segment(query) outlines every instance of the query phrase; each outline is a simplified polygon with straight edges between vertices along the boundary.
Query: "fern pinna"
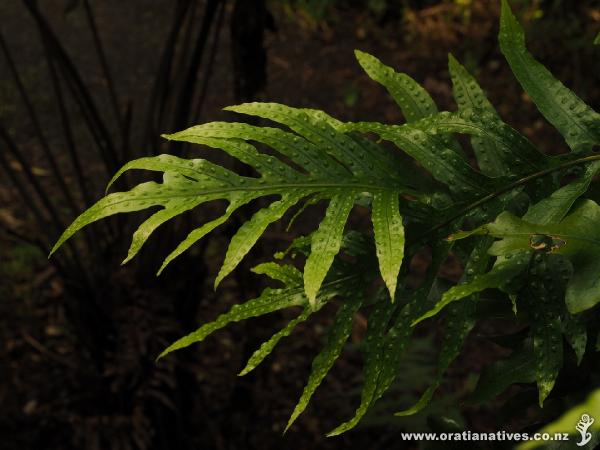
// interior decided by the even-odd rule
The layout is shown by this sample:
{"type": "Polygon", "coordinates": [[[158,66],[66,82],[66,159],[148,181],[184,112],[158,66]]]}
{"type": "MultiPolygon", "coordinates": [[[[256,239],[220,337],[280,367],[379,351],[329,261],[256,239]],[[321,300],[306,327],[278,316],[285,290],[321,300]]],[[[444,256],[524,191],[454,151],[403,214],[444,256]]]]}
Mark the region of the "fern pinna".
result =
{"type": "Polygon", "coordinates": [[[282,127],[255,126],[243,123],[210,122],[165,137],[170,140],[188,142],[223,151],[256,170],[258,176],[243,176],[204,159],[185,159],[168,155],[137,159],[125,165],[110,181],[109,186],[126,171],[136,169],[163,172],[162,182],[144,182],[128,191],[108,194],[76,219],[58,240],[53,252],[80,229],[93,222],[115,214],[161,207],[136,230],[125,262],[133,258],[157,227],[188,210],[213,200],[225,200],[228,206],[221,216],[192,231],[165,259],[159,270],[227,220],[237,209],[261,197],[278,197],[257,212],[233,235],[214,286],[234,270],[270,224],[281,219],[288,211],[325,200],[329,205],[316,231],[295,241],[291,253],[306,255],[302,273],[292,261],[261,264],[253,270],[283,284],[278,288],[268,288],[258,297],[241,304],[168,347],[159,357],[201,341],[227,324],[291,307],[302,307],[300,314],[255,351],[241,375],[246,374],[262,362],[280,340],[331,300],[339,304],[323,349],[314,360],[311,375],[287,426],[294,422],[343,350],[356,311],[367,310],[369,319],[364,343],[364,385],[356,414],[329,434],[335,435],[353,428],[393,382],[403,353],[417,324],[444,312],[445,326],[435,381],[415,405],[397,414],[413,414],[427,405],[478,319],[482,293],[494,288],[502,302],[512,302],[515,323],[530,324],[528,336],[510,358],[484,372],[473,396],[480,401],[501,392],[512,382],[537,382],[540,406],[551,391],[564,361],[563,336],[580,362],[586,352],[589,315],[600,299],[600,207],[587,192],[600,167],[600,156],[591,152],[600,142],[600,116],[550,74],[526,49],[523,30],[504,0],[499,38],[501,49],[518,81],[547,120],[563,135],[572,153],[548,157],[520,133],[504,123],[476,81],[454,57],[449,56],[449,68],[458,110],[440,113],[429,94],[407,74],[398,73],[372,56],[357,50],[356,57],[369,76],[384,86],[402,110],[407,123],[398,125],[365,122],[343,123],[320,111],[266,103],[249,103],[227,108],[234,112],[266,119],[282,127]],[[417,290],[407,288],[408,260],[426,245],[434,255],[423,284],[417,290]],[[437,271],[451,252],[461,259],[466,270],[458,284],[441,293],[437,271]],[[369,206],[373,233],[343,232],[355,203],[369,206]],[[474,169],[455,135],[469,135],[478,169],[474,169]],[[397,146],[397,153],[370,139],[373,135],[397,146]],[[379,278],[386,287],[372,294],[379,278]],[[353,255],[351,262],[341,254],[353,255]]]}

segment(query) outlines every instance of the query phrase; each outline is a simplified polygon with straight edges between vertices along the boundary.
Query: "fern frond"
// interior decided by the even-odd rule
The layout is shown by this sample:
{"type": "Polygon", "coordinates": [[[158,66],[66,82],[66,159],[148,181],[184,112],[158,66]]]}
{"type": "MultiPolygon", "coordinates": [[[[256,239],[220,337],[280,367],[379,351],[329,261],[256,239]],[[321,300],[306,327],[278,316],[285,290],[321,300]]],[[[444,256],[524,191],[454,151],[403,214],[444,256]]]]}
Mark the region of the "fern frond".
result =
{"type": "Polygon", "coordinates": [[[536,370],[531,341],[525,348],[515,350],[508,358],[497,361],[486,367],[481,374],[476,387],[469,398],[469,402],[473,404],[481,404],[489,401],[503,392],[512,384],[521,383],[532,383],[536,381],[536,370]]]}
{"type": "MultiPolygon", "coordinates": [[[[404,73],[398,73],[392,68],[384,64],[376,57],[367,53],[355,49],[355,55],[359,63],[370,78],[384,86],[400,108],[408,124],[430,116],[437,114],[439,110],[433,99],[425,89],[411,77],[404,73]]],[[[440,144],[444,145],[462,155],[463,150],[458,142],[450,135],[444,135],[440,137],[440,144]]]]}
{"type": "MultiPolygon", "coordinates": [[[[453,93],[460,112],[461,111],[477,110],[482,111],[489,115],[494,115],[500,120],[496,111],[475,79],[456,59],[452,54],[449,54],[449,69],[453,86],[453,93]]],[[[492,139],[476,135],[472,135],[471,140],[472,146],[478,163],[479,169],[485,174],[493,177],[506,175],[512,172],[510,170],[511,167],[502,156],[502,149],[498,149],[498,144],[492,139]]]]}
{"type": "Polygon", "coordinates": [[[600,271],[600,260],[598,256],[600,249],[600,236],[598,232],[600,224],[600,206],[591,200],[585,200],[580,203],[573,212],[564,218],[560,223],[543,225],[532,223],[514,216],[506,212],[501,214],[494,223],[485,225],[476,230],[474,233],[490,235],[501,239],[494,243],[490,249],[491,254],[501,256],[533,249],[564,255],[571,260],[575,269],[574,273],[569,282],[567,288],[565,300],[570,312],[575,314],[590,308],[597,304],[600,300],[600,288],[597,284],[597,275],[600,271]]]}
{"type": "Polygon", "coordinates": [[[372,219],[378,228],[376,235],[382,258],[380,262],[388,288],[393,292],[402,257],[402,223],[397,204],[403,194],[421,195],[405,183],[405,174],[384,149],[338,131],[341,123],[324,114],[272,104],[252,103],[229,108],[236,111],[267,118],[288,126],[298,134],[287,132],[280,129],[239,124],[210,123],[165,136],[169,139],[195,143],[221,150],[254,168],[261,176],[257,178],[244,177],[205,160],[187,160],[167,155],[136,160],[125,165],[109,183],[109,187],[127,170],[140,169],[164,172],[163,183],[144,183],[128,192],[109,194],[76,219],[60,238],[53,251],[77,231],[92,222],[117,213],[135,211],[155,206],[164,207],[141,225],[134,235],[125,263],[137,254],[146,240],[159,225],[208,201],[222,199],[230,203],[222,216],[192,231],[187,237],[165,260],[159,272],[171,261],[208,233],[225,222],[241,206],[261,197],[277,194],[280,198],[258,212],[238,230],[231,240],[222,266],[215,281],[215,286],[236,267],[261,236],[269,224],[279,220],[295,205],[303,199],[313,197],[329,199],[330,203],[325,219],[312,237],[313,253],[308,259],[304,273],[306,293],[313,304],[317,293],[340,247],[344,226],[356,197],[365,191],[376,196],[378,205],[382,206],[380,199],[386,198],[386,210],[377,209],[372,219]],[[270,146],[282,156],[290,159],[298,168],[259,151],[245,140],[259,142],[270,146]],[[393,221],[395,226],[390,228],[378,223],[380,219],[393,221]]]}
{"type": "Polygon", "coordinates": [[[559,81],[527,51],[525,44],[525,37],[523,29],[512,12],[507,0],[502,0],[502,6],[499,37],[500,47],[515,76],[545,118],[562,134],[570,148],[574,151],[581,151],[588,150],[591,146],[600,144],[600,115],[587,105],[576,95],[559,81]]]}
{"type": "Polygon", "coordinates": [[[286,426],[285,431],[292,425],[300,414],[304,411],[316,389],[321,383],[341,353],[343,347],[351,333],[354,314],[357,312],[361,305],[363,300],[362,293],[348,293],[348,298],[342,305],[336,315],[333,323],[330,328],[326,343],[324,347],[314,360],[313,362],[309,379],[295,408],[286,426]]]}
{"type": "MultiPolygon", "coordinates": [[[[246,177],[205,159],[185,159],[167,155],[137,159],[123,166],[111,180],[107,189],[127,170],[142,170],[162,173],[162,182],[144,182],[125,192],[109,193],[77,218],[60,237],[52,252],[86,225],[116,214],[151,209],[153,213],[136,229],[124,263],[132,259],[159,225],[211,201],[222,201],[226,210],[194,230],[165,258],[159,271],[246,205],[259,204],[256,211],[232,237],[215,281],[215,287],[238,266],[271,224],[290,217],[288,229],[308,206],[327,201],[326,211],[315,230],[295,240],[274,258],[307,257],[302,273],[292,264],[263,263],[252,270],[283,284],[283,288],[266,288],[259,297],[238,305],[169,346],[159,357],[201,341],[228,324],[292,307],[299,313],[254,352],[239,375],[247,374],[272,353],[279,342],[334,298],[340,303],[323,348],[313,362],[311,374],[286,427],[286,431],[303,411],[339,356],[351,332],[353,317],[359,309],[372,306],[362,350],[366,359],[360,403],[352,417],[329,433],[335,436],[353,428],[393,384],[416,324],[445,310],[446,314],[442,347],[433,381],[415,404],[397,415],[415,414],[429,403],[475,324],[480,292],[492,288],[511,300],[514,313],[532,320],[527,339],[511,357],[485,370],[473,398],[480,399],[502,392],[511,382],[537,382],[540,406],[551,392],[563,362],[563,335],[580,361],[584,358],[588,336],[584,312],[600,303],[600,206],[592,200],[581,200],[600,171],[600,156],[592,154],[550,157],[540,151],[525,137],[502,120],[475,79],[451,54],[449,65],[458,112],[440,112],[430,95],[415,80],[390,68],[374,57],[358,50],[355,57],[370,77],[388,90],[402,111],[406,124],[344,123],[319,110],[295,108],[272,103],[247,103],[226,109],[274,122],[277,126],[256,126],[243,123],[212,122],[164,136],[169,140],[187,142],[228,155],[250,167],[255,175],[246,177]],[[407,261],[425,246],[432,249],[432,260],[422,286],[409,290],[407,261]],[[450,288],[437,277],[440,266],[452,251],[466,267],[461,281],[450,288]],[[373,236],[344,231],[355,204],[370,212],[373,236]],[[479,169],[474,168],[454,135],[470,136],[479,169]],[[366,296],[379,274],[385,285],[375,296],[366,296]],[[394,144],[401,151],[391,150],[371,139],[370,134],[394,144]],[[580,173],[576,166],[587,164],[580,173]]],[[[514,74],[542,113],[560,132],[574,152],[583,152],[600,144],[600,115],[564,86],[526,50],[523,29],[503,0],[500,33],[501,48],[514,74]]]]}
{"type": "MultiPolygon", "coordinates": [[[[312,305],[304,293],[302,273],[291,265],[281,265],[274,263],[264,263],[252,268],[254,273],[267,275],[272,279],[285,284],[283,288],[266,288],[259,297],[240,304],[235,305],[227,312],[221,315],[214,321],[206,324],[175,342],[162,352],[158,358],[162,358],[173,351],[201,342],[214,332],[232,323],[267,314],[291,307],[302,307],[303,311],[298,318],[307,317],[321,309],[329,301],[338,296],[345,296],[351,293],[362,298],[362,292],[364,288],[373,278],[373,274],[369,267],[370,258],[362,258],[360,262],[352,264],[341,261],[335,262],[329,275],[312,305]]],[[[286,336],[293,331],[293,325],[276,334],[253,354],[242,374],[247,373],[259,364],[274,348],[281,338],[286,336]]]]}

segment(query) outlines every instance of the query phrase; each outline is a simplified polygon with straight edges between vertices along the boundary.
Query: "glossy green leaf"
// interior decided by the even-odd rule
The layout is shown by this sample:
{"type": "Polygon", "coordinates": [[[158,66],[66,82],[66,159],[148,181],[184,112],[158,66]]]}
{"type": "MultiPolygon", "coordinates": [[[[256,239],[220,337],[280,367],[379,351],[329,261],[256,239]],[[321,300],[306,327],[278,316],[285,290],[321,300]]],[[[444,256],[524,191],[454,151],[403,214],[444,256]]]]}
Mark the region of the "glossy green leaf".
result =
{"type": "Polygon", "coordinates": [[[309,379],[297,404],[286,426],[286,430],[290,427],[297,418],[305,409],[312,396],[327,374],[339,356],[352,330],[352,326],[354,315],[359,308],[362,302],[362,294],[358,292],[343,303],[335,317],[334,321],[330,328],[326,343],[324,347],[314,360],[312,365],[311,372],[309,379]]]}
{"type": "Polygon", "coordinates": [[[588,149],[593,145],[600,144],[600,115],[593,110],[559,81],[526,50],[524,31],[512,12],[507,0],[502,0],[502,6],[499,39],[501,49],[518,81],[531,98],[545,118],[564,136],[568,145],[575,151],[580,151],[588,149]]]}
{"type": "MultiPolygon", "coordinates": [[[[487,98],[484,92],[475,79],[456,59],[452,54],[449,54],[449,69],[453,85],[453,90],[454,96],[460,111],[477,110],[484,111],[489,114],[497,115],[496,111],[487,98]]],[[[471,141],[477,160],[480,170],[485,174],[491,176],[502,176],[510,173],[510,166],[502,156],[502,150],[498,148],[499,144],[492,139],[473,134],[471,141]]]]}
{"type": "Polygon", "coordinates": [[[305,290],[310,302],[314,303],[318,292],[331,266],[334,257],[339,251],[342,242],[344,226],[348,216],[353,206],[356,193],[351,192],[334,196],[329,204],[325,217],[319,226],[318,230],[312,234],[311,243],[311,252],[306,262],[304,269],[304,282],[305,290]]]}
{"type": "MultiPolygon", "coordinates": [[[[445,373],[451,364],[459,354],[466,339],[476,322],[475,314],[477,302],[479,298],[476,293],[461,302],[450,305],[446,319],[442,347],[440,353],[436,375],[433,382],[412,407],[396,413],[395,416],[408,416],[418,412],[428,405],[433,395],[441,384],[445,373]]],[[[492,241],[490,238],[484,238],[475,244],[466,264],[463,277],[465,281],[469,281],[485,272],[490,258],[486,253],[492,241]]]]}
{"type": "Polygon", "coordinates": [[[247,362],[246,365],[238,375],[241,376],[245,375],[253,370],[271,353],[282,338],[287,337],[293,332],[297,325],[305,321],[315,312],[319,309],[319,306],[325,303],[318,303],[314,308],[308,307],[305,308],[300,315],[290,321],[285,327],[275,334],[260,346],[251,356],[247,362]]]}
{"type": "Polygon", "coordinates": [[[398,197],[392,193],[388,192],[374,193],[372,207],[372,219],[378,258],[381,274],[393,300],[395,294],[397,281],[404,254],[404,230],[402,220],[398,208],[398,197]]]}
{"type": "Polygon", "coordinates": [[[428,92],[409,76],[403,73],[398,73],[390,67],[385,65],[377,58],[367,53],[355,49],[355,55],[359,63],[371,79],[383,85],[402,110],[402,112],[407,122],[412,122],[428,116],[437,113],[438,109],[428,92]]]}
{"type": "Polygon", "coordinates": [[[215,321],[204,325],[195,331],[178,340],[172,344],[159,355],[159,359],[176,350],[184,348],[196,343],[201,342],[212,333],[232,323],[263,315],[293,306],[302,306],[307,304],[307,300],[302,293],[301,289],[296,288],[286,289],[277,289],[267,288],[260,296],[241,304],[234,305],[230,311],[219,316],[215,321]]]}
{"type": "Polygon", "coordinates": [[[529,260],[531,256],[530,252],[522,252],[508,258],[498,258],[491,271],[475,277],[472,281],[454,286],[444,293],[440,301],[430,310],[412,322],[413,326],[426,319],[435,316],[444,308],[451,303],[489,288],[499,288],[526,269],[529,260]]]}
{"type": "Polygon", "coordinates": [[[574,272],[568,284],[565,300],[570,313],[576,314],[592,307],[600,301],[600,285],[598,276],[600,269],[600,208],[596,203],[590,200],[580,201],[573,212],[564,218],[560,223],[544,225],[527,222],[507,212],[502,213],[493,223],[485,225],[476,230],[474,234],[488,234],[501,239],[495,242],[489,252],[494,255],[505,255],[519,251],[537,249],[564,255],[573,263],[574,272]]]}

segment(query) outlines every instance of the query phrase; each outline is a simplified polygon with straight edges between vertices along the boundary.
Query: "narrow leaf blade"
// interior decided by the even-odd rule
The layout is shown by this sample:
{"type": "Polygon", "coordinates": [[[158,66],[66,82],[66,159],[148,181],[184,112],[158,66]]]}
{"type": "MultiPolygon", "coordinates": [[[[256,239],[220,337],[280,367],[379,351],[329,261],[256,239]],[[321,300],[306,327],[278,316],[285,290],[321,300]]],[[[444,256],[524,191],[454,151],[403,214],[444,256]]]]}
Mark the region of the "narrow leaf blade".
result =
{"type": "Polygon", "coordinates": [[[499,39],[501,49],[513,72],[523,88],[529,95],[545,118],[556,127],[566,140],[568,145],[575,151],[580,151],[588,149],[593,145],[600,143],[600,115],[583,102],[580,98],[567,88],[550,73],[545,67],[533,58],[526,48],[524,31],[511,10],[507,0],[502,0],[502,7],[499,39]]]}
{"type": "Polygon", "coordinates": [[[397,280],[404,254],[404,229],[398,206],[398,195],[390,191],[382,191],[373,194],[372,213],[372,217],[377,253],[381,274],[388,289],[392,300],[395,295],[397,280]]]}
{"type": "Polygon", "coordinates": [[[312,234],[311,245],[311,252],[306,262],[304,270],[304,284],[306,293],[310,303],[314,304],[318,292],[324,279],[327,274],[335,256],[339,251],[342,241],[344,228],[350,212],[353,206],[356,193],[353,192],[349,193],[341,193],[333,196],[327,209],[326,216],[320,224],[318,229],[312,234]]]}

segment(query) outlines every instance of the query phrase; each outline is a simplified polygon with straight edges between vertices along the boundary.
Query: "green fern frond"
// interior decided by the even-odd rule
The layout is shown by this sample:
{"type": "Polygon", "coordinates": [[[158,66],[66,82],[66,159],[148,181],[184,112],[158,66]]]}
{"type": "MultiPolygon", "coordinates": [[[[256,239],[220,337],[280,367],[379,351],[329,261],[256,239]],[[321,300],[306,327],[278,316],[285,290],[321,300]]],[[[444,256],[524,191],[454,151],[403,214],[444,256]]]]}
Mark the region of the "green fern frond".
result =
{"type": "Polygon", "coordinates": [[[582,151],[589,150],[591,146],[600,144],[600,115],[587,105],[576,95],[559,81],[541,64],[528,52],[525,46],[525,35],[521,26],[511,10],[507,0],[502,0],[502,6],[499,37],[500,47],[515,76],[523,88],[529,95],[545,118],[562,134],[570,148],[574,151],[582,151]]]}
{"type": "Polygon", "coordinates": [[[342,305],[336,315],[334,321],[329,330],[326,343],[324,347],[314,360],[313,362],[309,379],[295,408],[285,428],[286,432],[295,421],[300,414],[304,411],[316,389],[320,385],[327,374],[342,351],[343,347],[351,333],[354,314],[358,311],[363,301],[362,293],[348,293],[348,298],[342,305]]]}
{"type": "Polygon", "coordinates": [[[159,225],[210,201],[222,201],[226,209],[220,216],[195,229],[164,259],[159,271],[201,239],[221,225],[246,204],[258,204],[256,212],[234,233],[215,281],[215,287],[238,266],[271,224],[290,217],[288,228],[312,204],[327,202],[325,213],[312,233],[297,238],[274,258],[306,258],[302,272],[291,264],[263,263],[252,270],[267,276],[284,286],[266,288],[259,297],[242,303],[169,346],[158,357],[199,342],[228,324],[288,308],[297,309],[297,315],[256,349],[239,375],[245,375],[258,366],[294,329],[334,299],[339,305],[322,350],[314,359],[309,379],[287,425],[286,431],[304,410],[345,346],[356,312],[371,306],[363,348],[364,378],[360,402],[352,417],[328,434],[334,436],[354,428],[393,384],[417,323],[445,312],[443,341],[433,381],[417,402],[397,415],[414,414],[429,404],[476,322],[480,293],[491,288],[531,325],[526,339],[508,359],[495,364],[483,372],[473,397],[476,402],[497,394],[514,382],[537,383],[540,406],[550,393],[564,361],[563,335],[580,363],[584,357],[589,337],[585,313],[600,302],[600,205],[585,197],[600,169],[600,155],[585,152],[600,144],[600,116],[563,85],[526,50],[523,30],[504,0],[499,38],[502,51],[518,80],[546,119],[563,135],[574,154],[551,157],[539,151],[528,139],[502,120],[473,76],[450,54],[448,63],[458,112],[440,111],[427,91],[408,75],[399,73],[371,55],[356,50],[357,60],[371,78],[382,85],[399,106],[407,123],[390,125],[366,122],[344,123],[319,110],[295,108],[272,103],[247,103],[226,109],[272,122],[277,126],[256,126],[243,123],[212,122],[163,136],[170,140],[193,143],[230,156],[250,167],[255,175],[245,176],[204,159],[187,159],[166,155],[138,159],[123,166],[108,184],[107,190],[129,169],[162,173],[162,182],[144,182],[125,192],[109,193],[81,215],[62,233],[51,253],[86,225],[119,213],[152,210],[152,214],[136,229],[124,263],[132,259],[159,225]],[[419,289],[409,289],[409,260],[426,246],[432,250],[432,261],[419,289]],[[461,280],[451,288],[437,277],[440,266],[451,252],[466,266],[461,280]],[[345,230],[355,204],[370,212],[372,236],[345,230]],[[477,163],[476,169],[454,135],[469,136],[477,163]],[[370,138],[372,134],[397,146],[391,150],[370,138]],[[384,283],[375,295],[367,295],[379,281],[384,283]]]}
{"type": "Polygon", "coordinates": [[[331,117],[279,105],[254,103],[229,108],[239,112],[261,116],[288,126],[299,134],[289,133],[280,129],[239,124],[211,123],[166,136],[168,139],[202,144],[225,152],[254,168],[261,176],[257,178],[244,177],[207,161],[198,159],[190,161],[167,155],[133,161],[124,166],[110,182],[109,187],[125,171],[133,169],[158,170],[164,172],[163,183],[145,183],[128,192],[109,194],[76,219],[60,238],[53,251],[81,228],[97,220],[117,213],[135,211],[157,206],[164,207],[141,225],[134,235],[125,263],[135,256],[149,236],[158,226],[176,216],[210,200],[223,199],[229,202],[226,212],[220,217],[194,230],[165,260],[159,272],[172,260],[215,228],[222,224],[240,207],[260,197],[277,195],[281,198],[260,210],[248,221],[244,223],[232,238],[223,263],[215,282],[215,286],[237,266],[270,224],[281,219],[286,212],[304,198],[316,195],[331,200],[325,218],[312,237],[313,251],[307,261],[304,276],[306,293],[314,305],[317,293],[340,247],[344,225],[358,195],[366,191],[378,198],[372,221],[378,225],[378,220],[391,221],[394,227],[378,226],[376,236],[381,258],[380,264],[389,290],[394,291],[403,253],[402,221],[397,205],[402,194],[421,195],[404,183],[402,171],[396,171],[391,158],[379,146],[363,145],[357,140],[336,130],[331,117]],[[292,161],[298,168],[259,151],[243,139],[264,143],[292,161]]]}
{"type": "MultiPolygon", "coordinates": [[[[475,79],[456,59],[452,54],[449,54],[449,69],[453,86],[453,94],[460,111],[469,111],[476,110],[485,112],[486,114],[498,116],[496,111],[475,79]]],[[[510,164],[502,156],[502,150],[498,148],[498,144],[492,139],[476,135],[471,136],[471,143],[481,172],[492,177],[502,176],[510,173],[510,164]]]]}

